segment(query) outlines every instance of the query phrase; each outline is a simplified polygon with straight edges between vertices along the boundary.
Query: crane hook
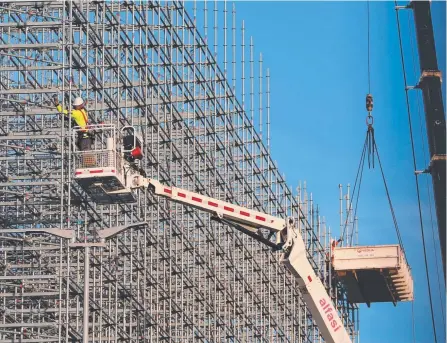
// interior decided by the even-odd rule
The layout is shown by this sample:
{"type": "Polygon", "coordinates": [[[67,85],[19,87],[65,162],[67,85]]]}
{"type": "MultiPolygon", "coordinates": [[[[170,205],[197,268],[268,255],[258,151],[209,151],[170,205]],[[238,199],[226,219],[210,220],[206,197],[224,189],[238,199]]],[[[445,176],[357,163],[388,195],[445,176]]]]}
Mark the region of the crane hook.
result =
{"type": "Polygon", "coordinates": [[[366,107],[368,114],[367,118],[366,119],[366,125],[368,126],[368,130],[371,130],[374,122],[374,119],[371,113],[373,109],[373,98],[371,94],[367,94],[366,97],[366,107]]]}
{"type": "Polygon", "coordinates": [[[366,108],[369,113],[371,113],[373,109],[373,98],[371,94],[367,94],[366,97],[366,108]]]}

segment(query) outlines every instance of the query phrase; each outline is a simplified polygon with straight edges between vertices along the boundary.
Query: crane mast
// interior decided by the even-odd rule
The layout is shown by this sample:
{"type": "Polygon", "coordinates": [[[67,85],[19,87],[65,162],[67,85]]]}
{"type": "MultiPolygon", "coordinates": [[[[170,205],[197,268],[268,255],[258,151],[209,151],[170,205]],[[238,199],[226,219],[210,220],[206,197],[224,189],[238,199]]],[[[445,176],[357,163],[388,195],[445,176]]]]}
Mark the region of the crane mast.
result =
{"type": "Polygon", "coordinates": [[[442,95],[442,77],[441,72],[438,68],[438,64],[436,55],[435,42],[431,17],[430,1],[411,1],[410,7],[413,9],[414,15],[421,75],[419,83],[417,87],[422,91],[422,96],[424,104],[427,134],[430,157],[429,171],[432,177],[438,227],[442,258],[444,277],[446,276],[446,162],[446,128],[445,113],[442,95]]]}
{"type": "Polygon", "coordinates": [[[351,339],[332,301],[320,279],[316,274],[308,259],[305,244],[296,226],[294,218],[283,219],[212,198],[180,188],[166,186],[155,180],[139,177],[133,181],[137,187],[147,187],[155,194],[176,202],[210,213],[223,222],[233,226],[266,244],[271,241],[260,234],[259,229],[264,228],[269,230],[272,235],[276,234],[276,243],[271,242],[270,246],[282,251],[280,261],[297,279],[300,290],[307,306],[319,328],[321,335],[327,343],[352,343],[351,339]]]}

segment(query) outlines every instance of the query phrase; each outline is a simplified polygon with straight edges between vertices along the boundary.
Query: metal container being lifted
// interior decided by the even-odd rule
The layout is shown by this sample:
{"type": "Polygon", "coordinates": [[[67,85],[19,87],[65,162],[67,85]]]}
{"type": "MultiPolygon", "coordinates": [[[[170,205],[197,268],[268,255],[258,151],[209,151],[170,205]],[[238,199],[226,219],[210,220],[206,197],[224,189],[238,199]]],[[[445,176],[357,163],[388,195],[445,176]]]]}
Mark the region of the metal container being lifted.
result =
{"type": "Polygon", "coordinates": [[[333,248],[332,263],[333,267],[336,274],[347,290],[348,300],[352,303],[366,303],[369,307],[372,302],[392,302],[395,306],[398,301],[409,301],[413,300],[413,281],[410,269],[405,258],[403,251],[399,245],[383,245],[377,246],[337,247],[333,248]]]}

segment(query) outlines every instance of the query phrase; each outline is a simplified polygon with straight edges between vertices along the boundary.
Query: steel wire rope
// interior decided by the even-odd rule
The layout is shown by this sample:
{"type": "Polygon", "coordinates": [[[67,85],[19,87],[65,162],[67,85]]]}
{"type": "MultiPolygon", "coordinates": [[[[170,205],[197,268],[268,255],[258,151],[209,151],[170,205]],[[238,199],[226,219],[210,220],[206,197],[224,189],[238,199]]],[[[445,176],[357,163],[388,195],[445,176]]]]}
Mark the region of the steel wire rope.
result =
{"type": "Polygon", "coordinates": [[[370,60],[370,1],[368,0],[367,3],[367,47],[368,67],[368,92],[370,95],[371,91],[371,76],[370,69],[371,71],[370,60]]]}
{"type": "Polygon", "coordinates": [[[414,338],[416,337],[415,330],[415,323],[414,306],[414,300],[411,301],[412,315],[412,329],[413,343],[416,343],[416,339],[414,338]]]}
{"type": "MultiPolygon", "coordinates": [[[[399,45],[401,57],[401,62],[404,82],[406,103],[409,126],[409,130],[411,143],[412,152],[413,166],[414,171],[417,171],[415,152],[413,134],[411,119],[411,113],[409,100],[407,79],[405,69],[405,64],[403,50],[402,37],[401,32],[399,15],[397,5],[398,7],[397,0],[394,0],[395,7],[397,27],[398,31],[399,45]]],[[[417,195],[419,216],[423,248],[426,276],[428,287],[429,298],[431,313],[431,317],[434,336],[435,343],[437,343],[437,338],[435,324],[433,307],[429,275],[428,270],[428,265],[426,249],[424,229],[423,223],[418,179],[418,176],[415,172],[415,180],[417,195]]]]}
{"type": "MultiPolygon", "coordinates": [[[[442,300],[440,276],[440,270],[438,261],[438,257],[435,240],[435,236],[434,231],[433,207],[431,199],[431,188],[429,184],[428,178],[425,178],[426,184],[427,194],[429,205],[430,220],[434,250],[436,268],[436,272],[437,278],[440,303],[442,304],[442,300]]],[[[413,72],[415,79],[417,76],[414,43],[414,38],[412,34],[410,16],[408,16],[408,24],[410,35],[410,43],[412,54],[411,53],[413,64],[413,72]]],[[[423,123],[421,113],[421,105],[420,94],[418,93],[416,97],[417,103],[417,109],[419,120],[420,132],[420,136],[424,138],[423,127],[423,123]]],[[[423,138],[421,143],[424,161],[424,163],[427,163],[427,156],[425,144],[423,138]]],[[[444,309],[441,305],[441,311],[443,322],[445,322],[445,318],[444,309]]]]}
{"type": "MultiPolygon", "coordinates": [[[[363,170],[365,153],[368,148],[368,164],[370,164],[371,148],[371,144],[368,144],[368,140],[372,138],[369,134],[369,129],[368,129],[363,148],[358,168],[355,182],[353,190],[351,195],[351,199],[354,199],[354,196],[359,175],[361,173],[356,201],[355,209],[354,214],[354,219],[357,212],[357,206],[359,198],[360,192],[361,182],[363,174],[363,170]]],[[[371,92],[371,74],[370,51],[370,4],[369,0],[367,2],[367,68],[368,90],[368,94],[372,93],[371,92]]],[[[349,207],[344,226],[342,231],[341,236],[338,241],[343,243],[346,230],[348,225],[349,217],[352,211],[352,201],[349,207]]],[[[367,121],[371,116],[370,111],[368,114],[367,121]]],[[[351,245],[352,243],[353,235],[351,235],[351,245]]]]}
{"type": "Polygon", "coordinates": [[[385,176],[383,170],[377,145],[378,144],[374,141],[375,150],[379,164],[380,169],[381,173],[382,179],[384,183],[386,193],[392,216],[393,221],[396,231],[399,243],[404,254],[405,257],[405,251],[402,239],[398,225],[391,199],[385,176]]]}
{"type": "MultiPolygon", "coordinates": [[[[365,157],[363,157],[363,162],[361,168],[359,186],[357,194],[356,202],[354,208],[355,208],[354,213],[354,221],[355,219],[357,214],[358,204],[360,193],[360,189],[363,176],[363,170],[365,163],[365,157]]],[[[351,235],[350,246],[352,246],[354,234],[352,233],[351,235]]],[[[366,151],[366,144],[365,146],[365,153],[366,151]]],[[[365,139],[368,139],[368,135],[367,138],[365,139]]],[[[354,227],[353,228],[354,230],[354,227]]]]}
{"type": "MultiPolygon", "coordinates": [[[[367,146],[368,136],[366,136],[362,151],[361,157],[359,163],[356,177],[353,190],[351,194],[351,200],[352,198],[353,200],[357,185],[357,182],[359,182],[359,189],[357,193],[356,206],[357,206],[360,190],[360,186],[362,178],[364,162],[365,160],[365,155],[367,148],[367,146]],[[359,175],[361,175],[360,180],[359,179],[359,175]]],[[[344,239],[348,223],[349,216],[352,211],[352,202],[350,206],[351,207],[349,207],[344,226],[342,232],[342,234],[339,240],[341,243],[344,239]]],[[[355,218],[356,211],[355,209],[355,213],[354,216],[355,218]]]]}

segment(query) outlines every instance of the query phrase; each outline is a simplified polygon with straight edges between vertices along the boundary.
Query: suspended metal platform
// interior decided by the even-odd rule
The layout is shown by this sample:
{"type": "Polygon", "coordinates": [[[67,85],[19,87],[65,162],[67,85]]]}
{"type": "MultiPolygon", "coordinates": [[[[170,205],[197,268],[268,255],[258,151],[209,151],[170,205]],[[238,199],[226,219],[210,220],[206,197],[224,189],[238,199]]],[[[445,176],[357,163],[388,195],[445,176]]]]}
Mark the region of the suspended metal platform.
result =
{"type": "Polygon", "coordinates": [[[370,303],[379,302],[392,302],[395,306],[397,302],[404,301],[409,301],[413,300],[413,281],[410,269],[406,261],[403,253],[399,245],[381,245],[383,246],[343,247],[334,247],[333,252],[332,264],[336,274],[346,288],[348,301],[352,303],[365,303],[370,307],[370,303]]]}

